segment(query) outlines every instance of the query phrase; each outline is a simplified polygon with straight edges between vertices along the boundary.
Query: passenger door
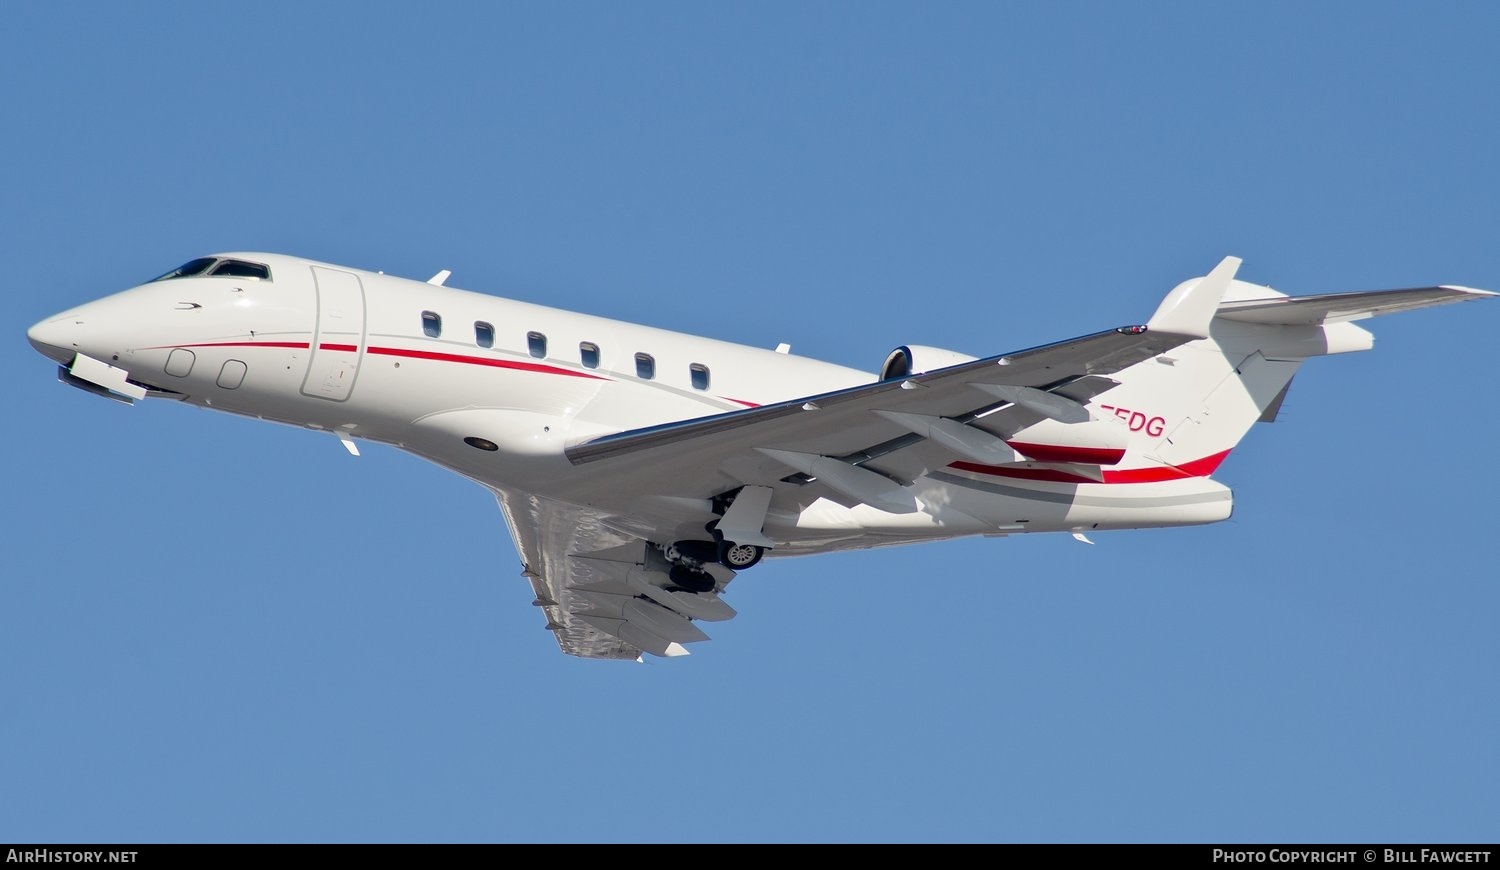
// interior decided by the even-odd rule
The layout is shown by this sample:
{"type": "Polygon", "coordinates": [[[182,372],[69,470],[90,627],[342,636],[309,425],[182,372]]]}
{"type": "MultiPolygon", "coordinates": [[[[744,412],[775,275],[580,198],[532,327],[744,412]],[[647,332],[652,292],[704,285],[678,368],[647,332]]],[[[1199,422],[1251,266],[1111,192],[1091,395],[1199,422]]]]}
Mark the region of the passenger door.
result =
{"type": "Polygon", "coordinates": [[[311,346],[308,372],[301,390],[304,395],[338,401],[347,400],[354,387],[360,361],[365,349],[365,303],[362,285],[357,274],[313,265],[317,302],[317,323],[311,346]]]}

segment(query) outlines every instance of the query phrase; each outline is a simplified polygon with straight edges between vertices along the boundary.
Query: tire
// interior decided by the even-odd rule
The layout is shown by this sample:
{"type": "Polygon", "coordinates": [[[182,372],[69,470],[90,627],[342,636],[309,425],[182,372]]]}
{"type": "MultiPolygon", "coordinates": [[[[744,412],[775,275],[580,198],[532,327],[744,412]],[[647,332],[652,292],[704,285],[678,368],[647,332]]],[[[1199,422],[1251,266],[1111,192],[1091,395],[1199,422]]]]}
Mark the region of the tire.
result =
{"type": "Polygon", "coordinates": [[[764,555],[764,548],[756,545],[738,544],[728,541],[722,541],[719,547],[718,562],[724,566],[737,571],[745,570],[756,565],[764,555]]]}
{"type": "Polygon", "coordinates": [[[682,556],[698,562],[712,562],[717,560],[720,551],[714,542],[698,540],[681,540],[674,543],[673,547],[682,556]]]}
{"type": "Polygon", "coordinates": [[[674,585],[686,591],[694,593],[701,593],[712,592],[716,585],[715,579],[708,573],[691,569],[683,565],[673,565],[669,570],[669,578],[674,585]]]}

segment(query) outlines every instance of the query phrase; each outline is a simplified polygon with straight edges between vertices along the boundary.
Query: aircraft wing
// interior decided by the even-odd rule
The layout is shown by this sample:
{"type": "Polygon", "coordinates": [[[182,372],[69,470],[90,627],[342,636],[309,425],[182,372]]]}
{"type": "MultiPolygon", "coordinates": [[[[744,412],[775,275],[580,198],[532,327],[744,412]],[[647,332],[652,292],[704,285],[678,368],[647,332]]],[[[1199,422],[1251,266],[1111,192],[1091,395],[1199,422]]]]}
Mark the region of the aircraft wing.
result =
{"type": "MultiPolygon", "coordinates": [[[[706,566],[720,583],[711,594],[668,591],[664,558],[649,544],[705,537],[706,524],[715,521],[710,499],[748,483],[771,489],[776,510],[795,510],[822,496],[853,506],[850,498],[816,484],[783,461],[788,457],[840,457],[840,463],[857,461],[850,453],[877,452],[856,471],[874,475],[889,474],[892,459],[931,465],[921,449],[925,439],[873,412],[880,410],[959,419],[1004,405],[1029,420],[1040,417],[973,386],[979,384],[1036,388],[1039,394],[1081,403],[1116,384],[1106,375],[1177,346],[1193,337],[1132,327],[893,380],[783,403],[612,435],[574,446],[566,454],[575,465],[588,468],[576,501],[556,501],[519,491],[494,488],[539,607],[563,652],[584,658],[635,659],[644,651],[666,656],[686,654],[685,644],[708,638],[677,603],[717,606],[719,619],[735,613],[716,596],[735,574],[719,565],[706,566]],[[591,501],[588,486],[639,494],[633,511],[613,514],[579,505],[591,501]],[[757,448],[785,451],[779,460],[757,448]]],[[[947,465],[956,457],[940,451],[937,463],[947,465]]],[[[829,470],[806,467],[827,477],[829,470]]],[[[867,500],[882,507],[877,494],[867,500]]]]}
{"type": "MultiPolygon", "coordinates": [[[[635,659],[644,651],[666,656],[686,654],[685,644],[708,638],[698,626],[705,605],[716,609],[711,618],[728,619],[735,613],[717,597],[735,573],[718,565],[707,566],[719,582],[715,591],[701,595],[669,590],[663,556],[646,542],[670,543],[683,537],[704,538],[705,523],[713,521],[710,498],[750,482],[770,488],[782,510],[828,494],[849,503],[847,498],[800,482],[794,468],[756,449],[781,449],[800,456],[840,456],[882,445],[892,449],[918,446],[924,439],[872,412],[883,409],[954,418],[1008,403],[973,386],[977,383],[1045,388],[1040,394],[1082,401],[1114,385],[1105,375],[1189,341],[1192,337],[1135,328],[1093,334],[1073,341],[795,401],[613,435],[573,447],[567,454],[574,464],[589,467],[591,485],[640,494],[634,510],[619,515],[517,491],[495,489],[538,605],[564,653],[587,658],[635,659]],[[692,605],[700,613],[688,618],[680,604],[692,605]]],[[[943,453],[942,465],[955,458],[943,453]]]]}
{"type": "Polygon", "coordinates": [[[667,589],[665,559],[637,535],[614,528],[606,513],[517,491],[492,488],[502,509],[523,565],[522,573],[536,594],[533,604],[540,608],[562,651],[579,657],[602,659],[637,659],[645,652],[667,657],[687,654],[684,644],[709,639],[697,623],[731,619],[736,612],[717,596],[735,575],[731,570],[713,565],[710,570],[718,587],[713,591],[694,593],[667,589]]]}
{"type": "MultiPolygon", "coordinates": [[[[714,588],[687,591],[669,579],[670,564],[655,545],[706,538],[706,523],[715,521],[712,498],[749,484],[761,485],[761,514],[750,531],[756,536],[770,500],[779,499],[782,508],[821,496],[822,487],[804,487],[797,474],[798,457],[829,458],[845,469],[896,485],[886,474],[854,467],[847,454],[873,450],[864,463],[920,445],[928,440],[910,429],[910,419],[954,418],[968,422],[1001,409],[1031,419],[1081,412],[1081,403],[1116,384],[1107,375],[1208,334],[1209,322],[1240,261],[1228,257],[1208,278],[1168,295],[1148,324],[1101,332],[1046,346],[783,403],[610,435],[568,448],[568,460],[593,472],[579,476],[577,499],[553,500],[520,491],[494,488],[539,607],[564,652],[585,658],[628,659],[647,652],[660,656],[686,655],[685,644],[708,639],[699,624],[732,618],[736,612],[719,597],[736,573],[714,562],[703,564],[714,588]],[[598,502],[599,488],[637,494],[630,509],[614,514],[584,505],[598,502]]],[[[838,471],[808,467],[829,477],[838,471]]]]}
{"type": "Polygon", "coordinates": [[[900,514],[917,510],[903,484],[977,450],[1009,451],[999,433],[1012,433],[1042,421],[1084,422],[1088,400],[1118,384],[1109,375],[1206,336],[1240,261],[1228,257],[1205,278],[1174,288],[1145,325],[1122,327],[1043,346],[780,403],[601,436],[569,446],[564,453],[577,471],[552,501],[519,492],[496,490],[541,609],[565,653],[594,658],[634,658],[643,651],[659,655],[684,655],[686,644],[708,638],[697,625],[735,614],[718,596],[735,573],[713,562],[705,565],[715,578],[715,589],[692,594],[666,582],[669,565],[655,545],[705,539],[716,521],[721,532],[732,517],[713,501],[755,486],[755,519],[728,540],[774,545],[760,525],[770,512],[794,513],[823,497],[850,507],[863,503],[900,514]],[[609,502],[615,513],[581,506],[609,502]]]}
{"type": "Polygon", "coordinates": [[[610,659],[635,659],[641,654],[639,649],[581,620],[570,617],[573,611],[570,590],[596,582],[589,563],[575,564],[567,558],[570,553],[607,549],[627,542],[623,538],[600,527],[596,517],[586,517],[587,509],[546,500],[520,492],[495,490],[523,566],[523,574],[531,584],[536,597],[532,603],[541,608],[547,620],[545,628],[553,631],[563,652],[583,657],[610,659]]]}
{"type": "Polygon", "coordinates": [[[1047,346],[968,362],[929,372],[749,409],[602,436],[568,448],[565,453],[575,466],[629,455],[633,462],[645,461],[647,452],[663,448],[681,461],[684,451],[719,452],[737,442],[793,450],[812,450],[827,455],[842,455],[905,431],[871,413],[877,410],[955,417],[986,407],[1005,404],[974,385],[1024,386],[1067,396],[1066,386],[1093,377],[1095,386],[1114,386],[1102,377],[1175,348],[1195,337],[1149,332],[1146,327],[1125,327],[1047,346]]]}
{"type": "MultiPolygon", "coordinates": [[[[932,432],[913,433],[912,420],[951,420],[990,434],[1013,432],[1049,416],[1060,420],[1117,383],[1107,376],[1207,334],[1212,317],[1272,324],[1318,324],[1345,321],[1493,295],[1485,291],[1451,286],[1222,302],[1239,261],[1228,257],[1209,276],[1172,291],[1146,326],[1124,327],[1022,351],[981,359],[914,375],[750,409],[602,436],[567,448],[566,455],[574,465],[619,468],[619,482],[664,495],[705,498],[742,484],[778,487],[792,470],[814,479],[813,464],[842,475],[848,472],[823,460],[832,458],[901,483],[963,456],[935,446],[932,432]]],[[[832,495],[824,488],[810,488],[806,495],[832,495]]],[[[861,474],[863,481],[878,490],[880,482],[861,474]]],[[[1088,467],[1068,469],[1088,476],[1088,467]]]]}
{"type": "Polygon", "coordinates": [[[1211,322],[1240,262],[1230,256],[1203,279],[1174,288],[1145,325],[1123,327],[1052,344],[842,390],[744,410],[607,435],[568,447],[565,455],[576,466],[597,466],[601,477],[626,490],[679,499],[708,499],[744,484],[773,488],[776,506],[786,509],[826,496],[849,506],[861,501],[901,513],[899,495],[883,500],[880,494],[965,455],[942,448],[943,438],[930,427],[944,428],[958,438],[998,443],[998,432],[1014,432],[1048,417],[1075,423],[1089,399],[1117,385],[1108,375],[1207,335],[1211,322]],[[822,477],[823,483],[794,493],[788,490],[822,477]]]}

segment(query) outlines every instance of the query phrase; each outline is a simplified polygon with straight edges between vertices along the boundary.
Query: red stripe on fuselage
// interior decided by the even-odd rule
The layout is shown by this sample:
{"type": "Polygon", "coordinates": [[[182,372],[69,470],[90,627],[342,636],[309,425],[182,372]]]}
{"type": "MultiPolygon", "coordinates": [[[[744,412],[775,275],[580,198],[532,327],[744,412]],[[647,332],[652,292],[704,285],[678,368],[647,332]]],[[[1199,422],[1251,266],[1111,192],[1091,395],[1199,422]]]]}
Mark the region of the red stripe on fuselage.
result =
{"type": "MultiPolygon", "coordinates": [[[[576,371],[549,365],[467,355],[390,347],[370,346],[365,349],[368,354],[420,359],[508,369],[589,379],[611,380],[604,376],[576,371]]],[[[147,349],[226,347],[253,347],[295,349],[307,349],[311,347],[310,342],[240,341],[161,346],[147,349]]],[[[327,351],[356,352],[359,346],[346,344],[320,343],[317,349],[327,351]]],[[[717,398],[751,408],[761,407],[759,403],[722,396],[717,398]]]]}
{"type": "Polygon", "coordinates": [[[1060,446],[1008,441],[1008,445],[1032,460],[1050,462],[1066,462],[1084,464],[1111,465],[1118,463],[1125,454],[1124,448],[1101,448],[1074,446],[1060,446]]]}
{"type": "Polygon", "coordinates": [[[466,364],[568,376],[589,379],[608,380],[600,376],[542,364],[521,362],[448,353],[383,347],[368,347],[367,352],[374,355],[382,355],[466,364]]]}
{"type": "Polygon", "coordinates": [[[155,349],[209,347],[261,347],[272,348],[305,349],[310,347],[309,342],[289,342],[251,341],[249,342],[225,342],[176,345],[151,347],[146,349],[155,349]]]}
{"type": "MultiPolygon", "coordinates": [[[[1210,476],[1229,454],[1229,449],[1213,455],[1174,466],[1161,466],[1121,470],[1104,470],[1102,483],[1108,484],[1150,483],[1210,476]]],[[[1100,482],[1093,479],[1058,469],[1034,468],[1011,468],[964,461],[951,463],[949,467],[980,474],[1017,479],[1053,482],[1086,484],[1100,482]]]]}
{"type": "Polygon", "coordinates": [[[1099,483],[1100,481],[1057,469],[1039,468],[1005,468],[967,461],[958,461],[950,464],[949,467],[980,474],[1017,479],[1065,483],[1099,483]]]}
{"type": "MultiPolygon", "coordinates": [[[[400,348],[371,346],[366,349],[368,354],[393,356],[449,362],[592,379],[608,380],[600,376],[547,365],[458,354],[404,349],[400,348]]],[[[311,346],[309,342],[272,342],[240,341],[161,346],[147,349],[165,349],[169,347],[193,348],[216,347],[252,347],[298,349],[307,349],[311,346]]],[[[348,344],[320,343],[317,349],[327,351],[356,352],[359,346],[348,344]]]]}

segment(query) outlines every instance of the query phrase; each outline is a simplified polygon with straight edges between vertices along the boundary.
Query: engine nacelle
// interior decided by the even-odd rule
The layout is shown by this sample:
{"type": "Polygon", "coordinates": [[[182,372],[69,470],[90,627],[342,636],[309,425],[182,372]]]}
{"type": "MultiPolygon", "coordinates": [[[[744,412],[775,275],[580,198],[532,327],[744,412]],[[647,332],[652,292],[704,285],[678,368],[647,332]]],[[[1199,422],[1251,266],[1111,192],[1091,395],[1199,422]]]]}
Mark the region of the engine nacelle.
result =
{"type": "Polygon", "coordinates": [[[901,378],[975,360],[977,357],[940,348],[918,345],[903,345],[893,350],[887,357],[880,370],[880,379],[885,380],[901,378]]]}

